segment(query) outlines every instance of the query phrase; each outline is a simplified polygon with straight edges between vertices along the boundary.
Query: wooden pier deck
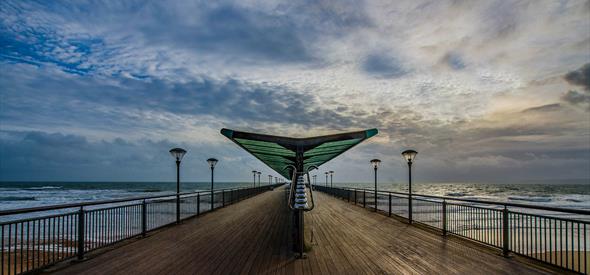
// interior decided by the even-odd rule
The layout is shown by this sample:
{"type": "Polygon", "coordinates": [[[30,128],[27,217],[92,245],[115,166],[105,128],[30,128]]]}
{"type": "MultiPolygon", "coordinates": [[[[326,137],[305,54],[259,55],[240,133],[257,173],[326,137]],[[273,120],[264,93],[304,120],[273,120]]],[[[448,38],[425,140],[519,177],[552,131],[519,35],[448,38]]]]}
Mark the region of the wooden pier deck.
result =
{"type": "Polygon", "coordinates": [[[262,274],[471,274],[547,274],[555,271],[515,259],[505,258],[490,250],[455,238],[445,238],[428,231],[347,203],[319,192],[314,192],[317,207],[305,216],[306,238],[311,249],[306,260],[297,259],[291,251],[290,224],[290,213],[287,207],[285,189],[279,188],[193,219],[184,221],[181,225],[173,226],[154,232],[145,238],[130,242],[113,249],[89,255],[89,259],[52,271],[58,274],[262,274]]]}

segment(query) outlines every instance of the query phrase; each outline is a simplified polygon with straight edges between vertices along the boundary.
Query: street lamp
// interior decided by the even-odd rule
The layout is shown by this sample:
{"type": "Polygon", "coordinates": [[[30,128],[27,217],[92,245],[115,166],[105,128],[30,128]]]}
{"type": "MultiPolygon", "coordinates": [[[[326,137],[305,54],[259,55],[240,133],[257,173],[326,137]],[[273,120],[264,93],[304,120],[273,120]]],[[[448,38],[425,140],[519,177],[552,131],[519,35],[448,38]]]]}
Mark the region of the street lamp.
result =
{"type": "Polygon", "coordinates": [[[333,177],[334,171],[329,171],[330,175],[330,187],[333,188],[333,177]]]}
{"type": "Polygon", "coordinates": [[[253,187],[256,187],[256,177],[257,171],[254,170],[252,171],[253,175],[253,187]]]}
{"type": "Polygon", "coordinates": [[[174,148],[169,151],[171,155],[175,158],[176,162],[177,181],[176,196],[176,222],[179,223],[180,221],[180,184],[179,169],[181,161],[184,155],[185,155],[187,151],[181,148],[174,148]]]}
{"type": "Polygon", "coordinates": [[[408,199],[409,199],[408,206],[409,207],[408,214],[409,223],[412,223],[412,191],[411,187],[412,181],[412,172],[411,174],[412,169],[411,168],[414,160],[415,160],[417,153],[415,150],[406,150],[402,152],[402,154],[403,158],[407,161],[408,165],[409,176],[408,199]]]}
{"type": "Polygon", "coordinates": [[[259,171],[257,172],[258,178],[258,185],[260,188],[261,183],[260,185],[260,178],[261,172],[259,171]]]}
{"type": "Polygon", "coordinates": [[[325,183],[327,189],[328,186],[328,178],[329,172],[325,172],[326,179],[325,183]]]}
{"type": "Polygon", "coordinates": [[[375,185],[374,193],[375,207],[375,211],[377,211],[377,205],[378,201],[377,194],[378,189],[377,188],[377,170],[379,165],[381,161],[378,159],[372,159],[370,162],[373,167],[374,171],[374,187],[375,185]]]}
{"type": "Polygon", "coordinates": [[[206,160],[210,166],[211,170],[211,210],[213,210],[214,206],[214,168],[218,160],[214,158],[210,158],[206,160]]]}

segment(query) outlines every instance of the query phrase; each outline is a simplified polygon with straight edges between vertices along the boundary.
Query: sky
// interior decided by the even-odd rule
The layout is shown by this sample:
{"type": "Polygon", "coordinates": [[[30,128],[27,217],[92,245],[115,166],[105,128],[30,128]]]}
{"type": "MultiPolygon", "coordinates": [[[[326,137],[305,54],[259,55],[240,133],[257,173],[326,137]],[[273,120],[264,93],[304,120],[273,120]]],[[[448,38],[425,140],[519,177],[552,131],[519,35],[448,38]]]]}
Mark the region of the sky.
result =
{"type": "Polygon", "coordinates": [[[379,134],[321,167],[319,171],[335,170],[334,181],[367,182],[373,180],[369,159],[380,158],[379,181],[405,182],[408,170],[399,152],[409,148],[418,151],[413,174],[418,181],[468,181],[493,182],[529,180],[590,179],[590,1],[323,1],[18,1],[0,0],[0,181],[174,181],[174,162],[167,150],[180,146],[188,151],[182,163],[182,179],[188,181],[208,181],[209,173],[206,158],[217,157],[216,178],[221,181],[249,181],[252,169],[263,171],[263,180],[272,171],[219,133],[221,128],[302,137],[377,128],[379,134]]]}

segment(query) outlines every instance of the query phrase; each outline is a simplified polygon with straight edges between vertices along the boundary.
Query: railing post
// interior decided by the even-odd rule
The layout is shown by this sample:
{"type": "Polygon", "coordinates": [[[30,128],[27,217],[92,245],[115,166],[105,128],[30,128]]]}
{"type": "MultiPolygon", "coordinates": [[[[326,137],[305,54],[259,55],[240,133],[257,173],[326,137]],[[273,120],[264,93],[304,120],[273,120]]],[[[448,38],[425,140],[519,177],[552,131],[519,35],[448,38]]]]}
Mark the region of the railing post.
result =
{"type": "Polygon", "coordinates": [[[82,205],[80,209],[78,216],[78,244],[77,259],[81,261],[84,257],[84,253],[85,231],[85,215],[84,210],[82,205]]]}
{"type": "Polygon", "coordinates": [[[413,220],[412,217],[412,210],[413,212],[412,205],[412,195],[410,192],[408,195],[408,220],[411,225],[413,220]]]}
{"type": "Polygon", "coordinates": [[[447,204],[446,200],[443,199],[442,206],[442,230],[443,236],[446,236],[447,234],[447,204]]]}
{"type": "Polygon", "coordinates": [[[198,193],[197,196],[197,215],[200,215],[200,193],[198,193]]]}
{"type": "Polygon", "coordinates": [[[366,192],[367,191],[363,190],[363,207],[366,208],[366,192]]]}
{"type": "Polygon", "coordinates": [[[351,191],[349,190],[347,190],[348,203],[350,203],[351,191]]]}
{"type": "Polygon", "coordinates": [[[357,191],[358,190],[354,189],[354,203],[356,206],[357,202],[357,191]]]}
{"type": "Polygon", "coordinates": [[[146,236],[147,226],[147,205],[145,199],[142,202],[142,236],[144,237],[146,236]]]}
{"type": "Polygon", "coordinates": [[[180,196],[177,192],[176,199],[176,222],[177,224],[180,223],[180,196]]]}
{"type": "Polygon", "coordinates": [[[214,210],[214,203],[215,195],[213,189],[211,192],[210,198],[211,196],[210,201],[210,209],[213,210],[214,210]]]}
{"type": "Polygon", "coordinates": [[[375,203],[374,207],[374,211],[377,212],[378,208],[378,195],[376,190],[375,189],[374,196],[374,203],[375,203]]]}
{"type": "Polygon", "coordinates": [[[391,217],[392,211],[392,197],[391,193],[389,193],[388,200],[388,216],[391,217]]]}
{"type": "Polygon", "coordinates": [[[503,216],[503,254],[506,258],[507,257],[509,253],[509,212],[507,206],[504,206],[503,213],[502,218],[503,216]]]}
{"type": "Polygon", "coordinates": [[[225,205],[225,190],[222,190],[222,207],[226,206],[225,205]]]}

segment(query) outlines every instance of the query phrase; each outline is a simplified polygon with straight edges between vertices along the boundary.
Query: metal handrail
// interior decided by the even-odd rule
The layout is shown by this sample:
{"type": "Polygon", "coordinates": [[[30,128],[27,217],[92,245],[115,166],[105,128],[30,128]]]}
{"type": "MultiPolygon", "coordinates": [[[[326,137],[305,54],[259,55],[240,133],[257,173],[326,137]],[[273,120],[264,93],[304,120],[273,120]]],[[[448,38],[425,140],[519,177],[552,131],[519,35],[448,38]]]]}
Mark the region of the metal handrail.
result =
{"type": "MultiPolygon", "coordinates": [[[[464,199],[444,196],[440,196],[419,194],[412,193],[412,196],[417,196],[429,198],[433,198],[443,200],[450,200],[467,202],[503,206],[523,208],[559,212],[569,213],[573,214],[590,215],[590,210],[565,208],[546,206],[541,206],[525,204],[518,203],[502,202],[490,201],[486,200],[470,199],[464,199]]],[[[334,189],[349,190],[374,191],[373,189],[363,188],[336,187],[335,187],[330,187],[334,189]]],[[[394,194],[407,196],[410,194],[400,192],[381,190],[377,190],[378,193],[394,194]]]]}
{"type": "MultiPolygon", "coordinates": [[[[56,210],[70,208],[77,208],[85,206],[90,206],[108,204],[128,202],[140,200],[145,200],[162,198],[167,197],[176,196],[176,193],[167,194],[150,196],[142,196],[126,198],[106,200],[64,204],[45,206],[33,207],[16,209],[0,210],[0,216],[3,216],[36,212],[56,210]]],[[[207,191],[183,192],[178,194],[181,196],[202,194],[203,193],[209,193],[212,191],[209,190],[207,191]]],[[[234,190],[248,189],[251,187],[239,187],[235,188],[217,189],[213,191],[215,192],[234,190]]]]}
{"type": "Polygon", "coordinates": [[[307,178],[307,179],[310,185],[310,189],[309,187],[310,193],[310,197],[312,205],[310,208],[305,210],[306,211],[310,211],[314,209],[315,208],[315,204],[313,196],[313,185],[311,180],[310,179],[309,172],[313,170],[314,169],[318,169],[318,167],[314,165],[313,165],[309,167],[308,168],[306,172],[307,178]]]}
{"type": "Polygon", "coordinates": [[[294,169],[293,170],[293,175],[291,181],[289,192],[288,196],[289,198],[287,203],[290,210],[294,210],[292,203],[293,201],[292,197],[296,179],[297,169],[295,166],[291,165],[288,165],[284,167],[283,170],[290,168],[294,169]]]}

